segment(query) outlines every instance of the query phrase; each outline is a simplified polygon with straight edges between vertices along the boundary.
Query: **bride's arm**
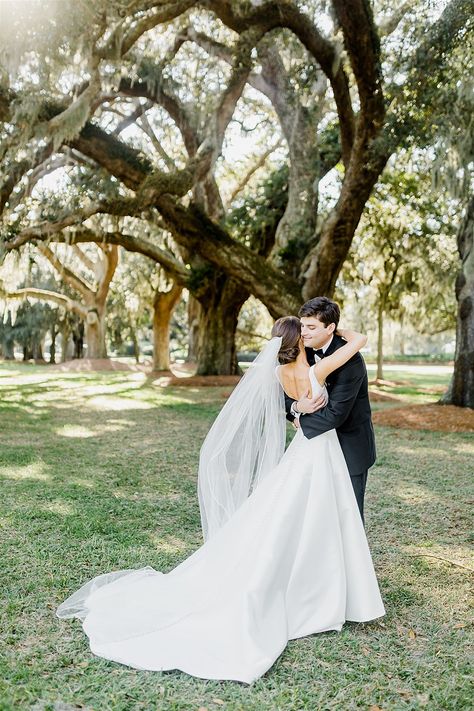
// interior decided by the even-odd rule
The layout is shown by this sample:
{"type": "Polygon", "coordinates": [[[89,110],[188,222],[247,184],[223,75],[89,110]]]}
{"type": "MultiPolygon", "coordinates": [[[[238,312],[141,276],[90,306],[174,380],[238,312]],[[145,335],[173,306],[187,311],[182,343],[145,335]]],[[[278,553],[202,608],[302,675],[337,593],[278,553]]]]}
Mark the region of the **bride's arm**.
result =
{"type": "Polygon", "coordinates": [[[332,354],[324,358],[314,365],[314,371],[318,381],[322,384],[330,373],[343,365],[367,344],[367,336],[355,331],[347,329],[338,329],[337,333],[343,337],[347,342],[345,345],[338,349],[332,354]]]}

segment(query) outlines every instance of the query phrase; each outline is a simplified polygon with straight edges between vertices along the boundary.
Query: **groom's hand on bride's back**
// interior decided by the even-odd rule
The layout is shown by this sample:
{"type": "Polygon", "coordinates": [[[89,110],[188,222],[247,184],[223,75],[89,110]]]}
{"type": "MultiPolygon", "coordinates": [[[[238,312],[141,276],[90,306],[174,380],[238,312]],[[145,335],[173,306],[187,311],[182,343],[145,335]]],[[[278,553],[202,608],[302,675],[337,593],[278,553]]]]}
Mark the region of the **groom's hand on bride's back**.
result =
{"type": "Polygon", "coordinates": [[[312,398],[309,390],[305,395],[297,401],[297,411],[301,414],[310,414],[315,412],[326,406],[328,399],[325,393],[320,394],[317,398],[312,398]]]}

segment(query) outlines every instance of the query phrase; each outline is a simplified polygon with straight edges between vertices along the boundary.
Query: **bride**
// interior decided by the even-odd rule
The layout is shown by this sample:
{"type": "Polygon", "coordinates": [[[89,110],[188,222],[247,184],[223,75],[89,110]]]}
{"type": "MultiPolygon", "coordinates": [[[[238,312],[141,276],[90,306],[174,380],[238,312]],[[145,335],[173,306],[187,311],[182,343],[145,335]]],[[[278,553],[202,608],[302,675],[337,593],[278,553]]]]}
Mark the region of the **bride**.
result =
{"type": "Polygon", "coordinates": [[[350,359],[366,343],[366,337],[351,331],[338,331],[348,342],[331,355],[309,367],[301,339],[299,319],[291,316],[278,319],[272,331],[272,338],[238,384],[213,425],[201,449],[198,487],[205,544],[166,575],[150,567],[112,572],[93,578],[59,606],[57,614],[60,618],[80,617],[93,654],[139,669],[156,670],[178,669],[200,678],[253,682],[269,669],[291,639],[342,628],[345,621],[368,621],[385,614],[365,534],[348,473],[335,429],[308,440],[299,429],[285,453],[285,417],[283,388],[293,398],[311,389],[313,396],[325,390],[324,382],[327,375],[350,359]]]}

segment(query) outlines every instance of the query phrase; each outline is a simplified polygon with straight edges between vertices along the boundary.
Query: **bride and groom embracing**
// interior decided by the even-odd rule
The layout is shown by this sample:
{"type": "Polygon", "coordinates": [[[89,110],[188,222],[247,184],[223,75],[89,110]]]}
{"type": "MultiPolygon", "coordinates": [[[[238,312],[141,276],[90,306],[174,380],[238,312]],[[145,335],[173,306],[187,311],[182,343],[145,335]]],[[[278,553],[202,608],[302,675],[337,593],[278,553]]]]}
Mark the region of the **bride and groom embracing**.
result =
{"type": "Polygon", "coordinates": [[[58,608],[58,617],[80,617],[94,654],[135,668],[160,671],[177,669],[200,678],[253,682],[270,668],[292,638],[341,629],[345,621],[369,621],[385,614],[363,526],[363,504],[367,471],[376,458],[364,362],[359,352],[367,338],[353,331],[337,330],[340,309],[332,300],[319,296],[303,305],[299,319],[293,316],[277,319],[269,342],[249,368],[218,415],[201,448],[198,479],[198,491],[205,544],[166,575],[150,567],[108,573],[90,580],[58,608]],[[285,411],[298,430],[285,452],[285,411]]]}

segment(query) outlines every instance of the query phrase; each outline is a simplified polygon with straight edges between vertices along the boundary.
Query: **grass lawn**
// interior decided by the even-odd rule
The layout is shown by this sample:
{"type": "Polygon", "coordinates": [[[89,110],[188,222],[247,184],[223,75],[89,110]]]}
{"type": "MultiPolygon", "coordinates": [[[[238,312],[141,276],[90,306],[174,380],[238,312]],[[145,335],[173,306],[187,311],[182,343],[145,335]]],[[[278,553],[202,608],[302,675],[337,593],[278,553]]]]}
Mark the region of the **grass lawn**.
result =
{"type": "MultiPolygon", "coordinates": [[[[250,687],[238,683],[201,681],[179,672],[157,673],[137,671],[93,657],[78,621],[60,621],[54,616],[55,607],[84,581],[104,571],[148,565],[167,571],[192,552],[201,542],[196,480],[199,447],[229,388],[158,388],[140,372],[58,373],[39,366],[0,363],[0,547],[1,562],[0,711],[138,710],[291,711],[334,709],[465,711],[473,706],[468,665],[469,626],[468,591],[470,559],[468,538],[474,444],[468,435],[379,428],[377,434],[379,457],[370,475],[367,496],[367,530],[388,614],[380,623],[346,625],[341,633],[322,634],[291,642],[269,673],[250,687]]],[[[425,380],[414,378],[408,387],[410,401],[422,402],[425,380]]],[[[409,371],[396,379],[410,381],[409,371]]]]}
{"type": "MultiPolygon", "coordinates": [[[[392,396],[396,398],[402,398],[405,403],[418,404],[436,402],[447,388],[452,372],[452,367],[445,365],[384,365],[384,379],[383,383],[372,385],[372,391],[392,396]]],[[[376,376],[376,366],[368,363],[367,367],[369,380],[374,381],[376,376]]]]}

